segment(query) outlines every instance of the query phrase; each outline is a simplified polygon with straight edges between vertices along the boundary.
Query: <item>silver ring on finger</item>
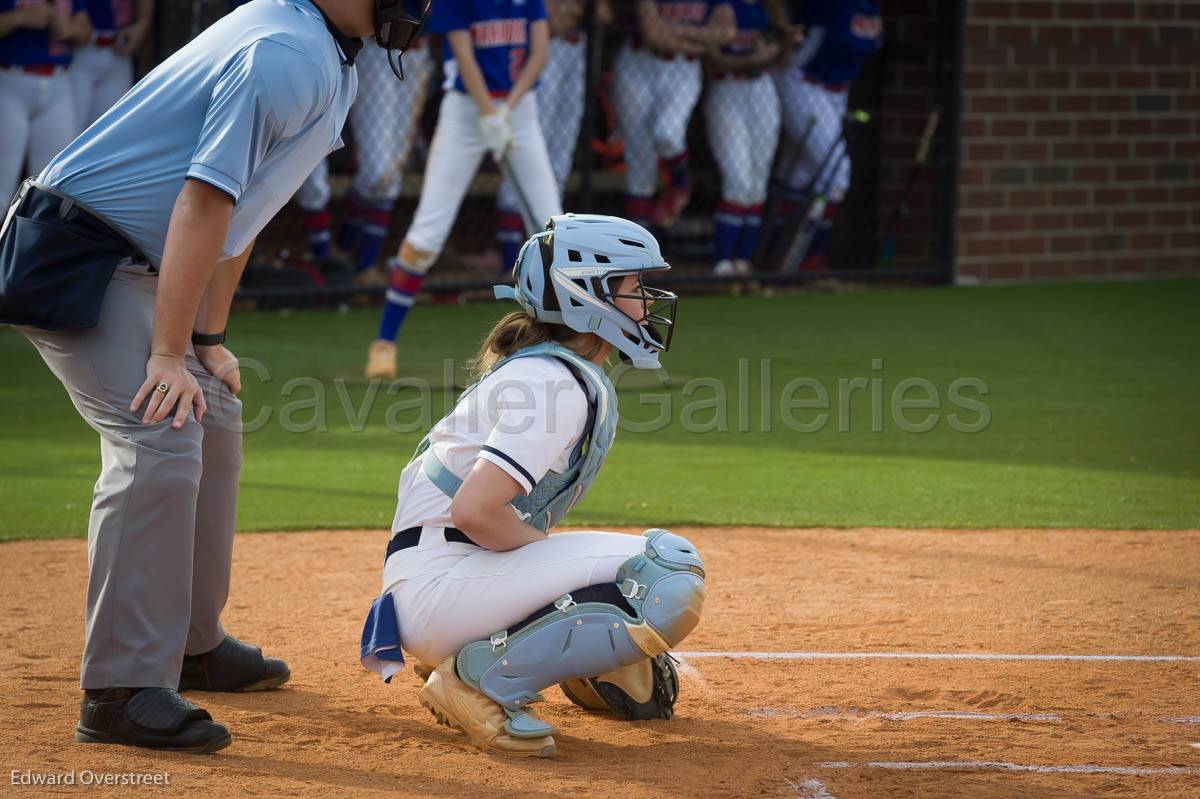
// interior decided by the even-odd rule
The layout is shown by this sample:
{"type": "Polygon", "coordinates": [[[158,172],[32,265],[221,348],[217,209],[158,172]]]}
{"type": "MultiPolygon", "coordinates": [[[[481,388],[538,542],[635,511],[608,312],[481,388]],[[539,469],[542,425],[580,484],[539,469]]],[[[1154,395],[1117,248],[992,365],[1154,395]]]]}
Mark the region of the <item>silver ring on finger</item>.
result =
{"type": "Polygon", "coordinates": [[[165,395],[169,392],[169,388],[168,384],[164,382],[160,382],[156,387],[155,390],[160,393],[165,395]]]}

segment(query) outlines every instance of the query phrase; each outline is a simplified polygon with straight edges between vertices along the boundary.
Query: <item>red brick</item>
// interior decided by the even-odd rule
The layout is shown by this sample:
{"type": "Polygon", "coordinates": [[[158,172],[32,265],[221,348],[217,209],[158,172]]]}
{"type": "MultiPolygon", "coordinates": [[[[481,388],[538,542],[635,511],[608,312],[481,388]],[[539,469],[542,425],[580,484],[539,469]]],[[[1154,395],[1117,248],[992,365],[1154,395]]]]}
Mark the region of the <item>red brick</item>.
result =
{"type": "Polygon", "coordinates": [[[1045,207],[1048,204],[1050,196],[1047,191],[1040,189],[1022,189],[1012,191],[1010,195],[1010,206],[1014,208],[1027,209],[1036,209],[1045,207]]]}
{"type": "Polygon", "coordinates": [[[1022,94],[1013,98],[1012,105],[1013,111],[1019,113],[1048,113],[1051,109],[1051,102],[1049,96],[1038,94],[1022,94]]]}
{"type": "Polygon", "coordinates": [[[1129,190],[1122,188],[1104,188],[1093,190],[1093,201],[1095,205],[1102,206],[1123,205],[1129,203],[1129,190]]]}
{"type": "Polygon", "coordinates": [[[979,22],[970,21],[964,26],[964,42],[967,48],[972,48],[992,44],[994,43],[992,26],[979,22]]]}
{"type": "MultiPolygon", "coordinates": [[[[1167,20],[1174,19],[1176,15],[1176,3],[1156,3],[1138,2],[1138,15],[1140,19],[1147,20],[1167,20]]],[[[1187,6],[1191,0],[1185,0],[1180,5],[1187,6]]]]}
{"type": "Polygon", "coordinates": [[[990,45],[966,48],[964,59],[967,65],[977,67],[999,67],[1008,66],[1010,59],[1010,50],[1006,47],[990,45]]]}
{"type": "Polygon", "coordinates": [[[975,167],[961,167],[959,171],[959,177],[958,181],[960,185],[964,186],[983,185],[986,181],[986,173],[984,169],[975,167]]]}
{"type": "MultiPolygon", "coordinates": [[[[988,73],[982,71],[972,70],[966,70],[962,77],[962,86],[964,90],[968,92],[982,90],[989,88],[990,84],[990,77],[988,73]]],[[[906,77],[902,80],[905,85],[916,85],[906,77]]],[[[928,77],[928,70],[921,69],[917,71],[928,77]]],[[[931,84],[932,80],[927,80],[931,84]]]]}
{"type": "Polygon", "coordinates": [[[1157,117],[1154,121],[1154,133],[1161,135],[1169,135],[1174,136],[1185,135],[1191,132],[1192,126],[1192,120],[1178,116],[1173,116],[1169,117],[1157,117]]]}
{"type": "Polygon", "coordinates": [[[968,118],[961,121],[960,126],[960,133],[964,139],[975,137],[985,137],[987,134],[987,124],[984,120],[968,118]]]}
{"type": "Polygon", "coordinates": [[[1076,121],[1076,134],[1082,137],[1105,137],[1111,135],[1112,131],[1112,123],[1110,119],[1099,117],[1093,117],[1091,118],[1083,118],[1076,121]]]}
{"type": "Polygon", "coordinates": [[[1149,271],[1158,274],[1172,274],[1188,271],[1188,266],[1187,262],[1184,258],[1175,256],[1162,256],[1149,259],[1149,271]]]}
{"type": "Polygon", "coordinates": [[[1200,140],[1189,140],[1187,141],[1176,141],[1174,144],[1174,154],[1176,158],[1187,159],[1195,159],[1200,160],[1200,140]]]}
{"type": "Polygon", "coordinates": [[[974,238],[965,240],[966,256],[992,256],[1003,255],[1005,251],[1005,240],[1002,238],[985,238],[983,239],[974,238]]]}
{"type": "Polygon", "coordinates": [[[1191,88],[1192,82],[1192,76],[1191,72],[1185,71],[1173,71],[1169,72],[1163,71],[1155,74],[1155,85],[1159,88],[1184,89],[1191,88]]]}
{"type": "Polygon", "coordinates": [[[1129,157],[1129,143],[1125,141],[1094,141],[1090,143],[1092,157],[1105,159],[1114,158],[1125,158],[1129,157]]]}
{"type": "Polygon", "coordinates": [[[1147,26],[1121,26],[1117,28],[1117,43],[1126,47],[1148,46],[1153,44],[1155,39],[1155,32],[1153,27],[1147,26]]]}
{"type": "Polygon", "coordinates": [[[1032,279],[1047,279],[1063,277],[1067,274],[1067,263],[1059,258],[1046,261],[1034,261],[1029,264],[1029,277],[1032,279]]]}
{"type": "MultiPolygon", "coordinates": [[[[1095,63],[1095,48],[1088,46],[1064,46],[1057,47],[1053,51],[1053,59],[1055,64],[1060,67],[1067,66],[1072,67],[1089,66],[1095,63]]],[[[1036,66],[1038,62],[1033,61],[1031,55],[1029,63],[1036,66]]],[[[1014,58],[1014,63],[1021,64],[1020,60],[1014,58]]]]}
{"type": "Polygon", "coordinates": [[[968,162],[982,162],[999,160],[1003,160],[1006,156],[1006,149],[1004,145],[987,142],[973,142],[967,144],[965,148],[965,160],[968,162]]]}
{"type": "Polygon", "coordinates": [[[1166,248],[1168,240],[1166,234],[1160,233],[1139,233],[1130,237],[1129,249],[1136,250],[1160,250],[1166,248]]]}
{"type": "Polygon", "coordinates": [[[1134,156],[1137,158],[1165,158],[1170,157],[1170,151],[1171,147],[1170,142],[1164,141],[1136,141],[1134,144],[1134,156]]]}
{"type": "Polygon", "coordinates": [[[1039,161],[1047,159],[1047,143],[1043,141],[1033,142],[1014,143],[1008,147],[1010,157],[1015,160],[1028,161],[1039,161]]]}
{"type": "Polygon", "coordinates": [[[1089,239],[1087,236],[1055,236],[1050,239],[1050,253],[1085,252],[1089,239]]]}
{"type": "Polygon", "coordinates": [[[1002,113],[1007,111],[1009,107],[1009,101],[1007,96],[999,95],[974,95],[969,98],[968,103],[969,113],[1002,113]]]}
{"type": "Polygon", "coordinates": [[[1053,157],[1057,159],[1072,159],[1080,157],[1081,153],[1086,153],[1086,146],[1074,140],[1055,142],[1053,145],[1053,157]]]}
{"type": "Polygon", "coordinates": [[[1104,212],[1090,211],[1080,212],[1071,214],[1071,224],[1074,229],[1105,229],[1108,225],[1108,214],[1104,212]]]}
{"type": "Polygon", "coordinates": [[[1200,249],[1200,232],[1180,231],[1173,231],[1170,235],[1170,244],[1173,249],[1200,249]]]}
{"type": "Polygon", "coordinates": [[[1200,19],[1200,4],[1190,3],[1183,3],[1179,9],[1181,19],[1200,19]]]}
{"type": "Polygon", "coordinates": [[[1132,106],[1132,101],[1130,95],[1105,95],[1096,98],[1095,107],[1098,112],[1125,112],[1130,110],[1132,106]]]}
{"type": "Polygon", "coordinates": [[[1145,46],[1140,46],[1134,49],[1135,56],[1134,60],[1136,64],[1144,66],[1158,66],[1171,65],[1174,61],[1173,54],[1171,48],[1149,45],[1145,46]]]}
{"type": "Polygon", "coordinates": [[[1058,5],[1058,17],[1064,19],[1092,19],[1095,15],[1096,2],[1060,2],[1058,5]]]}
{"type": "Polygon", "coordinates": [[[974,189],[963,191],[963,208],[982,209],[1000,208],[1004,207],[1004,197],[1003,193],[999,191],[983,190],[974,189]]]}
{"type": "Polygon", "coordinates": [[[1135,15],[1134,3],[1128,3],[1104,2],[1098,4],[1098,14],[1100,18],[1107,19],[1133,19],[1135,15]]]}
{"type": "Polygon", "coordinates": [[[976,214],[959,214],[957,221],[957,229],[960,234],[968,235],[980,232],[983,230],[986,217],[976,214]]]}
{"type": "Polygon", "coordinates": [[[1020,67],[1047,67],[1051,62],[1051,50],[1043,46],[1033,45],[1013,45],[1008,48],[1011,55],[1012,65],[1020,67]]]}
{"type": "Polygon", "coordinates": [[[1109,168],[1107,165],[1095,164],[1087,164],[1085,165],[1077,165],[1072,170],[1072,176],[1075,181],[1089,183],[1100,183],[1109,181],[1109,168]]]}
{"type": "Polygon", "coordinates": [[[1071,78],[1071,73],[1067,71],[1039,70],[1033,73],[1033,83],[1036,88],[1041,89],[1065,89],[1070,86],[1071,78]]]}
{"type": "MultiPolygon", "coordinates": [[[[1135,203],[1140,205],[1159,204],[1167,204],[1171,191],[1165,187],[1152,186],[1139,188],[1133,190],[1133,199],[1135,203]]],[[[1176,188],[1177,193],[1180,189],[1176,188]]]]}
{"type": "Polygon", "coordinates": [[[1061,113],[1090,112],[1092,108],[1092,104],[1093,98],[1085,95],[1069,94],[1064,94],[1057,97],[1055,103],[1055,110],[1061,113]]]}
{"type": "Polygon", "coordinates": [[[1034,42],[1033,28],[1028,25],[1020,24],[1016,25],[1004,24],[993,25],[992,34],[993,41],[999,44],[1013,46],[1026,45],[1034,42]]]}
{"type": "Polygon", "coordinates": [[[990,279],[1003,280],[1010,280],[1023,279],[1027,277],[1027,264],[1023,261],[1007,261],[1005,262],[996,262],[988,264],[987,276],[990,279]]]}
{"type": "Polygon", "coordinates": [[[1053,17],[1054,11],[1054,2],[1042,1],[1044,2],[1026,2],[1010,3],[1004,4],[1013,7],[1013,16],[1020,19],[1049,19],[1053,17]]]}
{"type": "Polygon", "coordinates": [[[1089,256],[1070,261],[1069,271],[1072,276],[1092,276],[1107,274],[1107,266],[1105,260],[1094,256],[1089,256]]]}
{"type": "Polygon", "coordinates": [[[1052,118],[1050,119],[1040,119],[1035,121],[1034,126],[1034,133],[1038,136],[1062,136],[1070,134],[1071,124],[1069,120],[1058,118],[1052,118]]]}
{"type": "Polygon", "coordinates": [[[1147,261],[1145,257],[1139,256],[1132,256],[1128,257],[1120,257],[1112,259],[1112,272],[1118,274],[1144,274],[1147,270],[1147,261]]]}
{"type": "Polygon", "coordinates": [[[1200,186],[1176,186],[1172,192],[1174,202],[1191,204],[1192,203],[1200,203],[1200,186]]]}
{"type": "Polygon", "coordinates": [[[1006,90],[1025,89],[1029,87],[1030,81],[1030,72],[1026,71],[998,71],[991,74],[991,83],[993,88],[997,89],[1006,90]]]}
{"type": "Polygon", "coordinates": [[[1035,28],[1036,34],[1036,40],[1038,44],[1050,47],[1069,46],[1077,43],[1076,26],[1058,25],[1040,25],[1035,28]]]}
{"type": "Polygon", "coordinates": [[[1003,118],[991,120],[990,128],[992,136],[1009,136],[1022,137],[1028,134],[1028,122],[1024,120],[1019,120],[1003,118]]]}
{"type": "Polygon", "coordinates": [[[1088,192],[1083,189],[1063,189],[1052,192],[1052,202],[1055,207],[1070,206],[1082,206],[1087,204],[1088,198],[1088,192]]]}
{"type": "MultiPolygon", "coordinates": [[[[1165,209],[1155,211],[1152,216],[1152,221],[1155,226],[1164,227],[1182,227],[1187,225],[1187,211],[1180,209],[1165,209]]],[[[1200,221],[1200,209],[1196,209],[1195,213],[1200,221]]]]}
{"type": "Polygon", "coordinates": [[[1153,133],[1154,124],[1151,119],[1144,117],[1135,117],[1131,118],[1123,118],[1117,120],[1117,134],[1123,136],[1146,135],[1153,133]]]}
{"type": "Polygon", "coordinates": [[[1063,213],[1046,213],[1033,215],[1031,220],[1032,224],[1032,229],[1036,231],[1051,231],[1064,230],[1068,228],[1069,215],[1063,213]]]}
{"type": "Polygon", "coordinates": [[[1115,166],[1115,179],[1119,181],[1146,181],[1151,179],[1151,170],[1149,166],[1144,164],[1121,164],[1115,166]]]}
{"type": "Polygon", "coordinates": [[[1108,26],[1080,26],[1078,36],[1078,40],[1081,45],[1090,46],[1110,46],[1116,43],[1116,33],[1115,28],[1108,26]]]}
{"type": "Polygon", "coordinates": [[[1200,94],[1175,94],[1176,108],[1181,111],[1200,111],[1200,94]]]}
{"type": "Polygon", "coordinates": [[[1113,213],[1113,226],[1122,228],[1145,227],[1149,224],[1150,218],[1149,212],[1141,211],[1121,211],[1113,213]]]}
{"type": "Polygon", "coordinates": [[[981,0],[972,4],[969,14],[969,16],[978,18],[1001,19],[1006,19],[1010,18],[1013,10],[1012,4],[1007,2],[993,2],[981,0]]]}
{"type": "Polygon", "coordinates": [[[1045,237],[1041,236],[1029,237],[1012,238],[1008,239],[1008,253],[1014,255],[1039,255],[1045,253],[1047,249],[1047,241],[1045,237]]]}
{"type": "Polygon", "coordinates": [[[1023,214],[994,214],[989,217],[987,226],[988,232],[1006,232],[1023,231],[1027,229],[1028,225],[1028,218],[1023,214]]]}
{"type": "Polygon", "coordinates": [[[1153,73],[1142,71],[1121,71],[1116,73],[1115,78],[1115,84],[1117,88],[1134,90],[1139,89],[1147,89],[1153,87],[1153,73]]]}

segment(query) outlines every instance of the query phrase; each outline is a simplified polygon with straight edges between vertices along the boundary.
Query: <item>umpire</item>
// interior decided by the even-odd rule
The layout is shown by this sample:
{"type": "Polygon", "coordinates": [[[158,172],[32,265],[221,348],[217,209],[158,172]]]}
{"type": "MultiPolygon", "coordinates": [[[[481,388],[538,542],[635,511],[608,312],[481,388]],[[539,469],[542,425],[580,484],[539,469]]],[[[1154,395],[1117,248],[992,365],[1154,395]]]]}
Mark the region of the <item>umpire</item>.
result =
{"type": "Polygon", "coordinates": [[[65,388],[82,419],[100,434],[102,470],[95,487],[89,525],[89,574],[81,684],[84,691],[76,740],[208,753],[229,745],[228,729],[180,696],[178,690],[252,691],[280,686],[291,676],[286,664],[226,634],[219,620],[228,594],[242,448],[238,361],[223,345],[230,303],[255,237],[322,158],[341,145],[339,134],[358,87],[354,59],[368,33],[387,48],[403,51],[424,22],[426,0],[255,0],[222,19],[160,65],[55,158],[15,195],[0,232],[0,321],[18,326],[65,388]]]}

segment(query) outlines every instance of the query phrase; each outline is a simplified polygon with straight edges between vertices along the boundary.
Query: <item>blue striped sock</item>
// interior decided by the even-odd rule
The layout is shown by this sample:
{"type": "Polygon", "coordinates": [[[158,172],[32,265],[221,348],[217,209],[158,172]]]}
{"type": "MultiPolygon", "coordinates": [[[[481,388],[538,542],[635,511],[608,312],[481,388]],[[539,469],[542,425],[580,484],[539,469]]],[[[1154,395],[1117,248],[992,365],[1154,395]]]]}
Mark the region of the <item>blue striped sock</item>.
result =
{"type": "Polygon", "coordinates": [[[381,319],[378,338],[394,342],[398,335],[399,330],[415,300],[425,275],[410,271],[397,259],[390,262],[389,288],[386,293],[386,302],[381,319]]]}
{"type": "Polygon", "coordinates": [[[742,229],[742,206],[722,200],[718,206],[714,215],[714,258],[716,262],[731,260],[735,257],[735,247],[742,229]]]}

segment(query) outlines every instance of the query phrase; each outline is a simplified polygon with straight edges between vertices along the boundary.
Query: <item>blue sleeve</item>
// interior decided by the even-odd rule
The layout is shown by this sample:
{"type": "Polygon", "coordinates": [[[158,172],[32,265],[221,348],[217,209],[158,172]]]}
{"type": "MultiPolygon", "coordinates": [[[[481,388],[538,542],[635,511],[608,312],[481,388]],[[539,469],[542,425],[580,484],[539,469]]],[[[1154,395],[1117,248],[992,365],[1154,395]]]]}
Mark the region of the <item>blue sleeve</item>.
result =
{"type": "Polygon", "coordinates": [[[468,30],[472,21],[468,4],[468,0],[437,0],[432,5],[430,15],[426,26],[428,30],[434,33],[446,33],[456,30],[468,30]]]}
{"type": "Polygon", "coordinates": [[[321,70],[310,58],[290,47],[268,40],[259,40],[236,55],[226,65],[214,88],[196,149],[186,176],[202,180],[226,192],[237,202],[252,180],[256,170],[269,150],[279,142],[302,131],[310,120],[323,111],[322,89],[317,78],[321,70]]]}
{"type": "Polygon", "coordinates": [[[544,0],[530,0],[528,3],[528,20],[531,22],[547,19],[547,12],[544,0]]]}
{"type": "Polygon", "coordinates": [[[82,11],[88,11],[88,4],[87,0],[73,0],[72,5],[72,14],[82,11]]]}

